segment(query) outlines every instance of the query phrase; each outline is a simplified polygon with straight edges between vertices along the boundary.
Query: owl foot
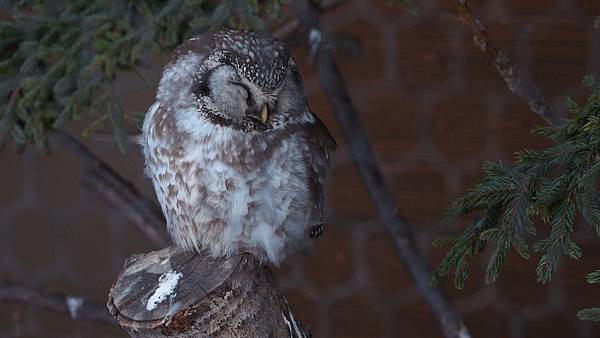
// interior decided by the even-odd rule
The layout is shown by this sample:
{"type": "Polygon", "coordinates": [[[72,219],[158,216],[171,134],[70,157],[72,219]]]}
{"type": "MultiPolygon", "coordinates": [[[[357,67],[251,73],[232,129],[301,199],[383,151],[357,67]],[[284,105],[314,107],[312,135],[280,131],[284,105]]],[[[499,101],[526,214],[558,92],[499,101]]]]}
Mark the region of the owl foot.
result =
{"type": "Polygon", "coordinates": [[[324,225],[325,224],[321,223],[310,227],[309,231],[309,235],[311,239],[315,239],[317,238],[323,233],[324,229],[324,225]]]}

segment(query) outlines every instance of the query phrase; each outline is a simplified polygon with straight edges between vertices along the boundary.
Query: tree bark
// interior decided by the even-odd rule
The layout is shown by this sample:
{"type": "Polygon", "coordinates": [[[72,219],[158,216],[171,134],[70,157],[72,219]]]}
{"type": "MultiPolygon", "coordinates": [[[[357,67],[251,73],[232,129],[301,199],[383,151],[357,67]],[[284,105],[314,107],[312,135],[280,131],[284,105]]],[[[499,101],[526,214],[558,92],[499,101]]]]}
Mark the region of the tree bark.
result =
{"type": "Polygon", "coordinates": [[[467,0],[456,0],[456,3],[460,18],[472,34],[474,43],[484,52],[502,77],[510,90],[524,100],[528,105],[531,110],[537,114],[549,124],[555,126],[560,126],[563,122],[561,119],[543,97],[540,91],[536,86],[521,75],[518,66],[513,64],[508,55],[503,51],[494,46],[483,25],[471,12],[467,0]]]}
{"type": "Polygon", "coordinates": [[[109,311],[132,337],[310,337],[309,333],[303,329],[279,291],[272,273],[251,254],[236,255],[230,258],[213,259],[206,256],[171,247],[162,250],[131,257],[110,290],[108,304],[109,311]]]}
{"type": "Polygon", "coordinates": [[[324,38],[320,28],[320,18],[318,8],[312,0],[296,2],[297,12],[298,17],[305,29],[305,33],[318,77],[326,93],[346,137],[347,144],[370,198],[373,202],[376,210],[395,246],[396,251],[411,277],[417,290],[431,309],[442,330],[444,337],[453,338],[469,338],[470,334],[461,317],[448,297],[439,289],[432,287],[431,282],[431,269],[426,257],[420,251],[414,238],[411,227],[398,210],[396,197],[385,180],[372,148],[365,125],[360,118],[360,114],[353,103],[342,75],[335,61],[334,55],[332,50],[324,38]]]}

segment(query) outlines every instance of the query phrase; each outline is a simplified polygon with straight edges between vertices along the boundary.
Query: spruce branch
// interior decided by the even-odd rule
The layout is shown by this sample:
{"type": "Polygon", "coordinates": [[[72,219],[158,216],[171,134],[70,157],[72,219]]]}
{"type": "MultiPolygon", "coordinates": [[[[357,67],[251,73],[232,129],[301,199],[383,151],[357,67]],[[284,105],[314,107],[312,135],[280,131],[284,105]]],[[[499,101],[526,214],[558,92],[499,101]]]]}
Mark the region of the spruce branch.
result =
{"type": "Polygon", "coordinates": [[[578,311],[577,316],[580,320],[596,321],[596,322],[600,321],[600,308],[596,307],[592,307],[594,308],[588,308],[578,311]]]}
{"type": "Polygon", "coordinates": [[[482,242],[492,240],[495,244],[486,271],[485,281],[490,284],[498,278],[504,261],[511,249],[526,260],[530,255],[529,243],[524,239],[535,234],[534,220],[539,220],[551,229],[548,237],[532,243],[533,252],[541,254],[536,271],[538,282],[547,283],[556,271],[563,256],[578,260],[582,255],[581,250],[571,238],[575,225],[575,218],[577,211],[600,235],[600,198],[596,189],[600,174],[600,87],[589,77],[585,77],[584,82],[592,91],[583,107],[569,99],[567,103],[571,116],[564,125],[535,128],[533,132],[555,141],[556,145],[537,151],[527,149],[515,152],[515,164],[487,163],[482,167],[486,175],[461,198],[452,204],[446,213],[446,219],[451,221],[471,213],[479,214],[474,222],[450,243],[451,248],[434,274],[433,282],[437,284],[454,270],[454,283],[457,288],[463,288],[466,277],[465,267],[469,266],[482,242]]]}
{"type": "Polygon", "coordinates": [[[226,0],[218,2],[202,0],[179,0],[167,2],[150,0],[130,1],[71,1],[40,4],[36,1],[11,2],[10,19],[0,21],[0,146],[10,140],[21,146],[32,142],[40,146],[46,146],[48,132],[59,127],[64,127],[65,123],[86,114],[97,116],[96,127],[111,122],[120,150],[125,148],[125,133],[124,122],[127,112],[123,112],[113,85],[116,76],[124,72],[140,72],[142,53],[147,50],[160,51],[171,50],[185,39],[211,28],[224,25],[257,30],[266,30],[266,21],[280,17],[285,0],[248,1],[226,0]]]}
{"type": "MultiPolygon", "coordinates": [[[[578,310],[577,317],[582,320],[595,321],[600,321],[600,308],[596,307],[591,308],[587,308],[579,311],[578,310]]],[[[589,274],[588,274],[586,278],[588,283],[592,284],[596,284],[600,283],[600,270],[597,270],[589,274]]]]}
{"type": "Polygon", "coordinates": [[[586,279],[588,283],[592,284],[596,284],[600,283],[600,270],[597,270],[587,275],[586,279]]]}

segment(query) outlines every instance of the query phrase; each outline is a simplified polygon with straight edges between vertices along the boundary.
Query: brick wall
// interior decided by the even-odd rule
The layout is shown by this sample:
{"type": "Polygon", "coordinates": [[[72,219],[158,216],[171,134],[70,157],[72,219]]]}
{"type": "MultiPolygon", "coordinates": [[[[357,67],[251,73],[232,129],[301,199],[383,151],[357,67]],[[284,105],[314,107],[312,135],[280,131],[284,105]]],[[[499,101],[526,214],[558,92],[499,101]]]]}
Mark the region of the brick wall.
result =
{"type": "MultiPolygon", "coordinates": [[[[361,111],[387,179],[397,195],[399,208],[413,226],[420,246],[435,265],[445,252],[429,245],[434,237],[461,229],[465,223],[441,226],[437,223],[444,208],[481,175],[480,166],[484,160],[510,160],[512,152],[523,147],[539,148],[547,143],[529,134],[530,127],[543,122],[509,91],[481,52],[475,47],[456,16],[452,0],[418,0],[421,16],[413,17],[383,1],[348,0],[325,17],[324,24],[329,30],[357,35],[363,45],[359,56],[338,58],[355,101],[361,111]]],[[[276,271],[286,295],[303,322],[319,337],[440,337],[428,307],[421,301],[376,216],[354,168],[337,125],[304,51],[296,48],[295,55],[306,84],[311,106],[325,121],[341,145],[328,189],[327,214],[329,226],[313,257],[299,257],[291,265],[276,271]]],[[[68,153],[57,148],[50,156],[30,147],[22,156],[9,149],[0,154],[0,277],[51,290],[68,290],[103,303],[110,285],[128,255],[153,250],[117,213],[79,185],[84,167],[68,153]]],[[[477,261],[464,291],[447,288],[475,337],[594,337],[600,335],[600,326],[574,319],[577,309],[600,304],[600,288],[585,284],[585,274],[600,267],[600,252],[593,230],[582,223],[575,235],[584,252],[581,262],[565,261],[558,276],[546,287],[535,283],[536,256],[527,262],[511,256],[499,281],[491,287],[482,282],[483,257],[477,261]]],[[[519,64],[524,75],[532,79],[555,108],[563,113],[566,95],[581,100],[587,94],[579,79],[588,72],[600,77],[600,31],[593,30],[592,17],[600,14],[600,2],[594,0],[490,0],[471,2],[475,12],[483,19],[494,41],[519,64]]],[[[74,322],[61,315],[31,309],[24,312],[23,337],[123,337],[119,330],[82,322],[74,322]]],[[[134,146],[122,157],[112,143],[92,139],[86,141],[98,154],[149,195],[154,193],[142,175],[142,158],[134,146]]],[[[152,86],[147,87],[130,75],[121,81],[129,109],[144,110],[150,105],[164,58],[155,58],[148,74],[152,86]]],[[[0,337],[14,337],[14,305],[0,304],[0,337]]],[[[82,120],[73,130],[86,124],[82,120]]]]}

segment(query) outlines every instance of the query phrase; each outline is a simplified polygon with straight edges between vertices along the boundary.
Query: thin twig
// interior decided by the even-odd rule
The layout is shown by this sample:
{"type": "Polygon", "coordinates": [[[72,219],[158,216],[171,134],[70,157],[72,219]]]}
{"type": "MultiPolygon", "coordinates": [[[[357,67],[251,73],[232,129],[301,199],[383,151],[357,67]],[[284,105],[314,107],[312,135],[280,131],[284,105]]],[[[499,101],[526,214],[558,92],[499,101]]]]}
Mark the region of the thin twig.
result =
{"type": "Polygon", "coordinates": [[[77,296],[60,293],[48,293],[23,286],[14,284],[7,282],[0,282],[0,302],[15,302],[44,309],[67,314],[71,319],[92,321],[105,324],[116,325],[116,321],[109,313],[107,307],[103,304],[95,303],[77,296]]]}
{"type": "MultiPolygon", "coordinates": [[[[272,31],[271,36],[279,40],[284,41],[288,39],[294,33],[295,33],[300,26],[300,21],[296,18],[292,18],[280,26],[276,30],[272,31]]],[[[321,14],[336,8],[342,5],[345,1],[335,0],[331,0],[327,1],[321,1],[319,8],[321,14]]]]}
{"type": "Polygon", "coordinates": [[[279,27],[271,34],[275,39],[281,40],[285,40],[296,31],[296,30],[299,26],[299,21],[295,18],[288,21],[279,27]]]}
{"type": "Polygon", "coordinates": [[[409,272],[417,289],[431,308],[446,337],[459,337],[464,338],[470,336],[460,317],[442,291],[431,286],[431,269],[425,257],[418,249],[409,225],[397,210],[397,202],[393,193],[386,183],[383,177],[368,138],[366,130],[349,95],[344,81],[335,62],[333,52],[322,41],[319,25],[319,13],[315,5],[306,0],[304,5],[298,3],[297,8],[298,16],[306,31],[310,50],[314,51],[314,62],[319,80],[324,88],[344,133],[351,153],[365,186],[388,233],[394,244],[397,253],[409,272]]]}
{"type": "Polygon", "coordinates": [[[123,178],[104,162],[100,159],[74,137],[65,131],[58,131],[54,134],[61,144],[84,162],[88,167],[83,179],[84,186],[98,194],[113,207],[120,210],[136,228],[140,232],[157,247],[164,247],[168,245],[167,239],[164,229],[165,220],[159,208],[149,199],[143,195],[130,183],[123,178]]]}
{"type": "Polygon", "coordinates": [[[545,100],[537,87],[522,77],[517,66],[513,64],[507,54],[493,45],[482,23],[476,18],[472,14],[469,8],[467,0],[456,0],[458,11],[461,19],[472,35],[475,43],[488,57],[500,74],[506,83],[509,89],[523,99],[529,105],[530,109],[551,125],[561,125],[561,120],[545,100]]]}

